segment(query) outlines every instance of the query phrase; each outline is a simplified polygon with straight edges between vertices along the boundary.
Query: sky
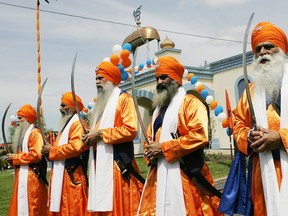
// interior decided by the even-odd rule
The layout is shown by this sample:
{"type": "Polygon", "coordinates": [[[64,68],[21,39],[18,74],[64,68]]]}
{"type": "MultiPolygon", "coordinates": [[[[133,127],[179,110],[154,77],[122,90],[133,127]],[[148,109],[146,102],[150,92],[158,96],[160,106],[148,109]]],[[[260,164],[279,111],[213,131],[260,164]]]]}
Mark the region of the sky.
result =
{"type": "MultiPolygon", "coordinates": [[[[82,99],[85,106],[96,96],[95,77],[95,68],[105,58],[113,54],[113,46],[121,44],[126,37],[136,30],[136,26],[133,13],[141,5],[141,27],[151,26],[157,29],[162,42],[168,36],[175,44],[175,48],[182,50],[182,61],[183,65],[196,67],[242,53],[244,33],[250,15],[255,12],[252,27],[262,21],[270,21],[288,33],[287,1],[279,0],[270,1],[266,0],[165,0],[129,0],[88,0],[82,1],[78,0],[50,0],[48,5],[44,0],[40,0],[40,31],[41,77],[43,82],[46,77],[48,78],[42,97],[42,104],[47,128],[58,129],[58,123],[60,116],[59,108],[61,95],[67,91],[71,91],[70,80],[73,58],[77,52],[77,58],[75,70],[75,84],[76,92],[82,99]]],[[[12,102],[5,121],[6,132],[10,124],[10,116],[15,114],[21,106],[28,103],[36,107],[37,103],[37,51],[36,28],[36,0],[0,0],[0,100],[0,116],[1,122],[5,110],[9,103],[12,102]]],[[[153,58],[158,47],[156,41],[152,41],[148,48],[144,46],[140,48],[140,54],[137,63],[145,63],[147,58],[153,58]]],[[[0,143],[3,138],[0,134],[0,143]]],[[[251,50],[249,45],[247,51],[251,50]]]]}

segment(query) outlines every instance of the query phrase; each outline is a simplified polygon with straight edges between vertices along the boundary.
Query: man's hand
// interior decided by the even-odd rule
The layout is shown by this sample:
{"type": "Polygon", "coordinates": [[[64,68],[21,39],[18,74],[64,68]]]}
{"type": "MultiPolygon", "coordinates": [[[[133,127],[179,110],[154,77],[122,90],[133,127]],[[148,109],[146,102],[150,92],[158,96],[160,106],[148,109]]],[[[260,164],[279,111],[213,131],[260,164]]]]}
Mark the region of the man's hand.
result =
{"type": "Polygon", "coordinates": [[[253,141],[251,145],[250,146],[253,150],[253,151],[258,153],[266,151],[269,151],[281,148],[283,148],[283,144],[280,136],[278,132],[273,130],[267,129],[260,127],[259,126],[259,131],[252,131],[250,135],[250,140],[253,141]]]}
{"type": "Polygon", "coordinates": [[[49,157],[50,150],[52,146],[51,144],[46,144],[42,146],[42,148],[41,153],[46,156],[49,157]]]}
{"type": "Polygon", "coordinates": [[[89,129],[87,132],[87,134],[84,134],[82,137],[82,141],[86,144],[84,145],[90,146],[94,144],[99,140],[102,138],[102,130],[95,130],[89,129]]]}
{"type": "Polygon", "coordinates": [[[145,148],[145,157],[150,161],[152,161],[157,158],[162,157],[163,157],[162,148],[161,149],[162,144],[157,142],[150,142],[145,148]]]}
{"type": "Polygon", "coordinates": [[[8,153],[6,156],[5,160],[10,164],[12,165],[14,154],[12,154],[8,153]]]}

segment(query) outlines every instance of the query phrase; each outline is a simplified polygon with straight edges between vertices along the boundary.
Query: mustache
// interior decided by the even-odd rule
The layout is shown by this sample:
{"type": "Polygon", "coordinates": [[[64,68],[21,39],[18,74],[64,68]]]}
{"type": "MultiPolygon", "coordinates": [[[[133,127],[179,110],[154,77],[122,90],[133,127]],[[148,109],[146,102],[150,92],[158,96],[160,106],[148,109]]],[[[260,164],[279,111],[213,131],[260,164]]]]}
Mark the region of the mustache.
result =
{"type": "Polygon", "coordinates": [[[160,93],[165,90],[167,90],[167,86],[165,84],[161,83],[159,83],[158,85],[157,83],[156,89],[158,93],[160,93]]]}
{"type": "Polygon", "coordinates": [[[267,54],[262,56],[261,56],[257,58],[257,64],[259,64],[263,61],[265,60],[269,61],[273,60],[273,57],[267,54]]]}

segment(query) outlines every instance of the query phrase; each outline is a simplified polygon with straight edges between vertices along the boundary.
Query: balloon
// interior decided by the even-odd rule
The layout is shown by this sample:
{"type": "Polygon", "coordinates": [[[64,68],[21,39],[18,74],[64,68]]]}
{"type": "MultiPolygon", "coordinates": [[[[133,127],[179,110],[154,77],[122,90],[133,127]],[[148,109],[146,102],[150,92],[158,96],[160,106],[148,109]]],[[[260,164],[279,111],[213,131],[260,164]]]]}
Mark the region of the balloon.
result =
{"type": "Polygon", "coordinates": [[[146,63],[147,66],[151,66],[151,62],[152,63],[150,59],[148,59],[147,58],[146,63]]]}
{"type": "Polygon", "coordinates": [[[217,105],[214,111],[215,116],[218,116],[222,111],[223,113],[223,107],[218,105],[218,107],[217,105]]]}
{"type": "Polygon", "coordinates": [[[156,65],[158,61],[158,58],[156,56],[153,60],[154,65],[156,65]]]}
{"type": "Polygon", "coordinates": [[[122,50],[120,54],[121,59],[125,59],[129,58],[130,54],[131,53],[127,50],[122,50]]]}
{"type": "Polygon", "coordinates": [[[132,69],[131,66],[128,70],[129,73],[132,74],[132,69]]]}
{"type": "Polygon", "coordinates": [[[129,67],[130,66],[132,62],[131,62],[130,58],[125,58],[127,59],[122,59],[122,64],[124,67],[125,68],[129,67]]]}
{"type": "Polygon", "coordinates": [[[11,121],[13,121],[17,119],[17,117],[15,115],[11,115],[10,118],[11,121]]]}
{"type": "Polygon", "coordinates": [[[184,70],[183,77],[187,77],[188,73],[188,70],[185,68],[184,70]]]}
{"type": "Polygon", "coordinates": [[[120,45],[117,44],[113,46],[113,54],[115,54],[119,55],[121,53],[122,49],[121,45],[120,45]]]}
{"type": "Polygon", "coordinates": [[[212,100],[210,103],[210,108],[213,110],[217,107],[218,103],[216,100],[212,100]]]}
{"type": "MultiPolygon", "coordinates": [[[[137,72],[139,71],[139,66],[135,66],[134,71],[137,72]]],[[[135,74],[136,74],[136,73],[135,72],[135,74]]]]}
{"type": "Polygon", "coordinates": [[[201,91],[201,96],[204,100],[208,95],[208,91],[204,89],[201,91]]]}
{"type": "MultiPolygon", "coordinates": [[[[227,116],[226,113],[222,112],[220,112],[217,117],[218,121],[220,122],[224,121],[222,120],[228,117],[227,116]]],[[[216,107],[215,112],[217,108],[218,107],[216,107]]]]}
{"type": "Polygon", "coordinates": [[[212,100],[214,100],[213,96],[212,95],[208,95],[206,98],[206,103],[209,104],[210,104],[212,100]]]}
{"type": "Polygon", "coordinates": [[[15,127],[16,126],[16,122],[15,121],[11,121],[11,123],[10,123],[12,127],[15,127]]]}
{"type": "Polygon", "coordinates": [[[199,86],[203,84],[200,82],[196,82],[195,85],[196,90],[198,87],[199,86]]]}
{"type": "Polygon", "coordinates": [[[123,50],[126,50],[131,51],[132,49],[132,47],[130,43],[125,43],[122,47],[123,50]]]}
{"type": "Polygon", "coordinates": [[[89,111],[87,107],[84,107],[82,111],[84,114],[87,114],[88,112],[89,111]]]}
{"type": "Polygon", "coordinates": [[[139,64],[139,71],[143,69],[144,68],[144,64],[140,63],[142,64],[139,64]]]}
{"type": "Polygon", "coordinates": [[[121,79],[122,81],[126,81],[128,78],[129,77],[128,72],[124,71],[125,72],[121,73],[121,79]]]}
{"type": "Polygon", "coordinates": [[[196,83],[198,79],[197,76],[194,75],[191,79],[191,81],[190,79],[191,84],[195,84],[196,83]]]}
{"type": "Polygon", "coordinates": [[[187,79],[189,82],[194,75],[194,73],[190,73],[187,75],[187,79]]]}
{"type": "Polygon", "coordinates": [[[222,121],[222,126],[223,128],[227,128],[229,124],[228,119],[229,118],[224,118],[222,121]]]}
{"type": "Polygon", "coordinates": [[[103,60],[103,62],[110,62],[110,58],[109,57],[105,57],[103,60]]]}
{"type": "Polygon", "coordinates": [[[196,89],[199,94],[201,93],[201,91],[205,89],[204,85],[202,84],[200,85],[196,88],[196,89]]]}
{"type": "Polygon", "coordinates": [[[117,66],[120,61],[120,59],[118,55],[117,54],[113,54],[110,56],[110,60],[113,65],[117,66]]]}
{"type": "Polygon", "coordinates": [[[119,64],[117,65],[121,73],[124,72],[124,66],[121,64],[119,64]]]}
{"type": "Polygon", "coordinates": [[[228,126],[226,129],[226,133],[229,137],[230,136],[232,135],[232,131],[228,126]]]}

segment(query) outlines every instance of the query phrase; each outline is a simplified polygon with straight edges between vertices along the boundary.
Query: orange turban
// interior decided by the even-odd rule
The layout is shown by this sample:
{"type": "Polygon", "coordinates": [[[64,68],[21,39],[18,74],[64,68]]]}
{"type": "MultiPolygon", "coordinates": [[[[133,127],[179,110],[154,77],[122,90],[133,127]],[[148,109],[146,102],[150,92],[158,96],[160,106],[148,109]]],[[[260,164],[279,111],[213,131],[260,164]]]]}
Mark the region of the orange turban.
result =
{"type": "MultiPolygon", "coordinates": [[[[61,103],[63,103],[70,107],[71,108],[76,109],[75,105],[74,104],[72,92],[67,92],[63,94],[61,99],[61,103]]],[[[75,94],[76,98],[77,105],[79,109],[79,111],[82,111],[84,107],[83,103],[82,102],[81,98],[76,95],[75,94]]]]}
{"type": "Polygon", "coordinates": [[[255,47],[260,43],[265,42],[269,42],[280,48],[286,54],[288,51],[288,44],[286,34],[278,27],[268,22],[260,22],[254,29],[251,36],[251,42],[252,48],[255,54],[255,47]]]}
{"type": "Polygon", "coordinates": [[[25,118],[30,124],[31,124],[36,121],[37,117],[37,115],[35,110],[30,104],[26,104],[20,108],[17,113],[17,116],[25,118]]]}
{"type": "Polygon", "coordinates": [[[104,77],[106,79],[112,82],[113,84],[118,85],[121,81],[121,74],[120,69],[116,66],[109,62],[101,62],[99,66],[97,68],[95,72],[96,72],[96,75],[100,75],[104,77]]]}
{"type": "Polygon", "coordinates": [[[177,60],[173,57],[169,56],[166,56],[158,58],[158,60],[157,64],[159,63],[159,64],[158,68],[157,65],[155,71],[156,71],[156,76],[158,76],[162,74],[166,74],[167,75],[172,79],[178,82],[178,84],[182,85],[182,77],[184,72],[184,68],[182,64],[177,60]]]}

